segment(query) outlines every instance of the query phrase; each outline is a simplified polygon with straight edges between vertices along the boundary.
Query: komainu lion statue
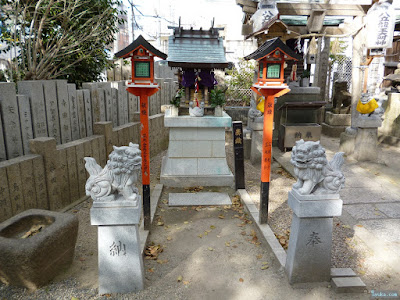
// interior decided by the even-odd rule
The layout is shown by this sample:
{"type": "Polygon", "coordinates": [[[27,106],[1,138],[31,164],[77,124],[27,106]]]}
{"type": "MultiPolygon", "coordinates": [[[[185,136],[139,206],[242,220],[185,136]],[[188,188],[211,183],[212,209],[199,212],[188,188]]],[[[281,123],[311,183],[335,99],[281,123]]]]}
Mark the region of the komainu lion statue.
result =
{"type": "Polygon", "coordinates": [[[141,168],[141,152],[139,149],[139,145],[131,143],[127,146],[118,147],[114,146],[114,151],[109,155],[109,159],[103,170],[97,163],[95,159],[91,157],[86,157],[84,158],[86,162],[85,167],[90,175],[86,183],[85,189],[87,196],[91,196],[94,201],[107,201],[124,200],[137,201],[138,189],[133,185],[137,182],[139,171],[141,168]]]}
{"type": "Polygon", "coordinates": [[[344,186],[345,178],[341,171],[341,167],[344,163],[343,152],[337,152],[329,163],[325,154],[325,149],[321,146],[319,141],[315,142],[301,140],[296,142],[296,145],[292,148],[291,162],[294,166],[294,173],[298,178],[297,182],[293,185],[293,189],[302,195],[313,194],[334,194],[339,193],[340,189],[344,186]]]}

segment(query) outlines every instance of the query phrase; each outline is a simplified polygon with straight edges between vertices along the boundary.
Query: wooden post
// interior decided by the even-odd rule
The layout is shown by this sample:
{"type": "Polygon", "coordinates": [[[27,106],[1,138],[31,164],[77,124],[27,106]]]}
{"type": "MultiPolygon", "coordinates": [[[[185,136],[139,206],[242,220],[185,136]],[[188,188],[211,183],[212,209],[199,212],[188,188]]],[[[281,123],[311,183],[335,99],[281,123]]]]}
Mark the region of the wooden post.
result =
{"type": "Polygon", "coordinates": [[[260,200],[260,207],[259,220],[260,224],[267,223],[268,219],[269,186],[270,184],[270,174],[272,154],[272,143],[273,127],[274,105],[274,99],[283,95],[290,91],[288,88],[269,88],[265,89],[261,89],[259,90],[265,98],[264,107],[264,114],[263,137],[262,149],[261,172],[260,200]]]}
{"type": "Polygon", "coordinates": [[[142,167],[142,175],[143,197],[143,204],[144,226],[144,230],[149,230],[151,225],[150,204],[150,154],[149,131],[149,105],[148,101],[149,97],[157,92],[160,88],[132,87],[128,87],[127,90],[128,92],[140,97],[140,105],[139,109],[140,113],[141,131],[141,145],[142,167]]]}
{"type": "Polygon", "coordinates": [[[232,136],[234,148],[234,154],[235,160],[234,164],[235,168],[235,188],[236,190],[245,188],[244,165],[244,157],[243,142],[243,138],[242,121],[233,121],[232,124],[232,136]]]}

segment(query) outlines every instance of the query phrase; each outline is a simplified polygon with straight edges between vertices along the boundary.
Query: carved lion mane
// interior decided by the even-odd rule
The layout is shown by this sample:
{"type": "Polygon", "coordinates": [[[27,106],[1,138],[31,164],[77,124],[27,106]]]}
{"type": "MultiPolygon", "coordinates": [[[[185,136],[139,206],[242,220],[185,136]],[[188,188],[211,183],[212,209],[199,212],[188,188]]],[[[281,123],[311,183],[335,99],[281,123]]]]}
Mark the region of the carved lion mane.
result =
{"type": "Polygon", "coordinates": [[[319,141],[315,142],[301,140],[296,142],[296,146],[292,148],[291,162],[294,166],[294,173],[298,178],[297,182],[293,185],[293,189],[304,195],[314,193],[312,194],[330,193],[328,194],[338,193],[341,188],[344,184],[345,179],[343,174],[340,169],[344,161],[343,156],[343,152],[336,153],[332,161],[328,162],[325,153],[325,149],[321,146],[319,141]]]}

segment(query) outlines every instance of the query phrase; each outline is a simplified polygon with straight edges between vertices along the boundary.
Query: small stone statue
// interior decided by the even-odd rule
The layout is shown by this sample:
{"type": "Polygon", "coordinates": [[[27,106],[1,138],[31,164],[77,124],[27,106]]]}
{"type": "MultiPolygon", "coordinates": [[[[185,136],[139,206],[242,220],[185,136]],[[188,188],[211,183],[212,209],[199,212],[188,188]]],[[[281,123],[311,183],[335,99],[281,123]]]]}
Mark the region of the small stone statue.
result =
{"type": "Polygon", "coordinates": [[[359,117],[366,119],[370,118],[375,119],[381,119],[384,113],[383,104],[383,102],[387,100],[387,96],[383,93],[374,97],[371,93],[362,93],[361,98],[358,103],[356,109],[359,113],[359,117]]]}
{"type": "Polygon", "coordinates": [[[348,92],[347,87],[347,82],[343,81],[336,81],[334,84],[334,94],[332,102],[333,102],[333,112],[337,114],[346,114],[350,113],[351,103],[351,99],[352,97],[350,93],[348,92]]]}
{"type": "Polygon", "coordinates": [[[293,185],[293,189],[302,195],[315,194],[337,194],[344,185],[345,177],[341,171],[341,167],[344,163],[343,152],[336,153],[332,160],[329,163],[325,154],[325,150],[320,144],[320,142],[307,141],[301,140],[296,142],[296,146],[292,148],[291,162],[294,166],[294,170],[295,174],[298,178],[297,182],[293,185]]]}
{"type": "Polygon", "coordinates": [[[189,104],[189,115],[195,117],[202,117],[204,114],[204,102],[201,102],[199,107],[198,105],[198,101],[196,99],[193,103],[192,100],[189,104]]]}
{"type": "Polygon", "coordinates": [[[248,112],[248,118],[253,121],[254,121],[255,118],[262,116],[262,112],[257,109],[256,104],[254,99],[252,98],[250,102],[250,108],[248,112]]]}
{"type": "Polygon", "coordinates": [[[107,201],[124,200],[137,201],[138,189],[133,185],[137,182],[139,170],[141,169],[141,152],[138,144],[129,143],[129,146],[118,147],[114,146],[114,151],[109,155],[109,159],[103,170],[97,163],[95,159],[91,157],[86,157],[84,158],[86,162],[85,167],[90,175],[85,185],[86,195],[91,197],[94,201],[107,201]]]}

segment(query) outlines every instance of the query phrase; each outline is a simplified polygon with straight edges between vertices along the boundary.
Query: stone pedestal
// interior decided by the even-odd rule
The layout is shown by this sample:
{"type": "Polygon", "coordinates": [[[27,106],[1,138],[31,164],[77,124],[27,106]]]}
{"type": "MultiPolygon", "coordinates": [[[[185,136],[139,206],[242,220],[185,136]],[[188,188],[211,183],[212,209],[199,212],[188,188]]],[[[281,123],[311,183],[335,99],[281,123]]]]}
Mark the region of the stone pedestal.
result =
{"type": "Polygon", "coordinates": [[[253,165],[261,163],[262,151],[263,129],[264,119],[263,121],[263,116],[259,117],[258,117],[253,120],[249,119],[248,122],[248,128],[250,128],[252,132],[251,133],[251,141],[250,160],[253,165]]]}
{"type": "Polygon", "coordinates": [[[326,282],[330,281],[332,235],[333,217],[341,215],[342,209],[342,201],[337,194],[313,195],[301,195],[295,190],[289,191],[288,203],[293,211],[290,239],[285,268],[290,284],[312,282],[326,282]]]}
{"type": "Polygon", "coordinates": [[[357,134],[355,139],[354,158],[358,161],[376,161],[378,157],[378,140],[377,133],[378,129],[377,128],[358,128],[357,134]]]}
{"type": "Polygon", "coordinates": [[[330,112],[326,112],[325,117],[325,121],[322,125],[322,133],[329,136],[334,137],[339,137],[341,133],[345,131],[346,127],[350,126],[351,124],[351,114],[337,114],[330,112]]]}
{"type": "Polygon", "coordinates": [[[231,127],[232,121],[231,117],[224,112],[222,117],[208,116],[199,117],[181,116],[177,117],[167,116],[164,119],[164,126],[169,129],[169,144],[167,156],[163,157],[160,180],[162,184],[172,187],[213,186],[233,186],[234,182],[234,178],[232,173],[227,164],[225,150],[225,127],[231,127]]]}
{"type": "Polygon", "coordinates": [[[91,210],[91,225],[98,225],[98,250],[99,272],[99,294],[126,293],[142,290],[144,287],[144,281],[143,262],[140,245],[138,226],[140,221],[141,209],[141,200],[139,196],[137,207],[133,201],[120,200],[114,201],[95,201],[91,210]]]}

